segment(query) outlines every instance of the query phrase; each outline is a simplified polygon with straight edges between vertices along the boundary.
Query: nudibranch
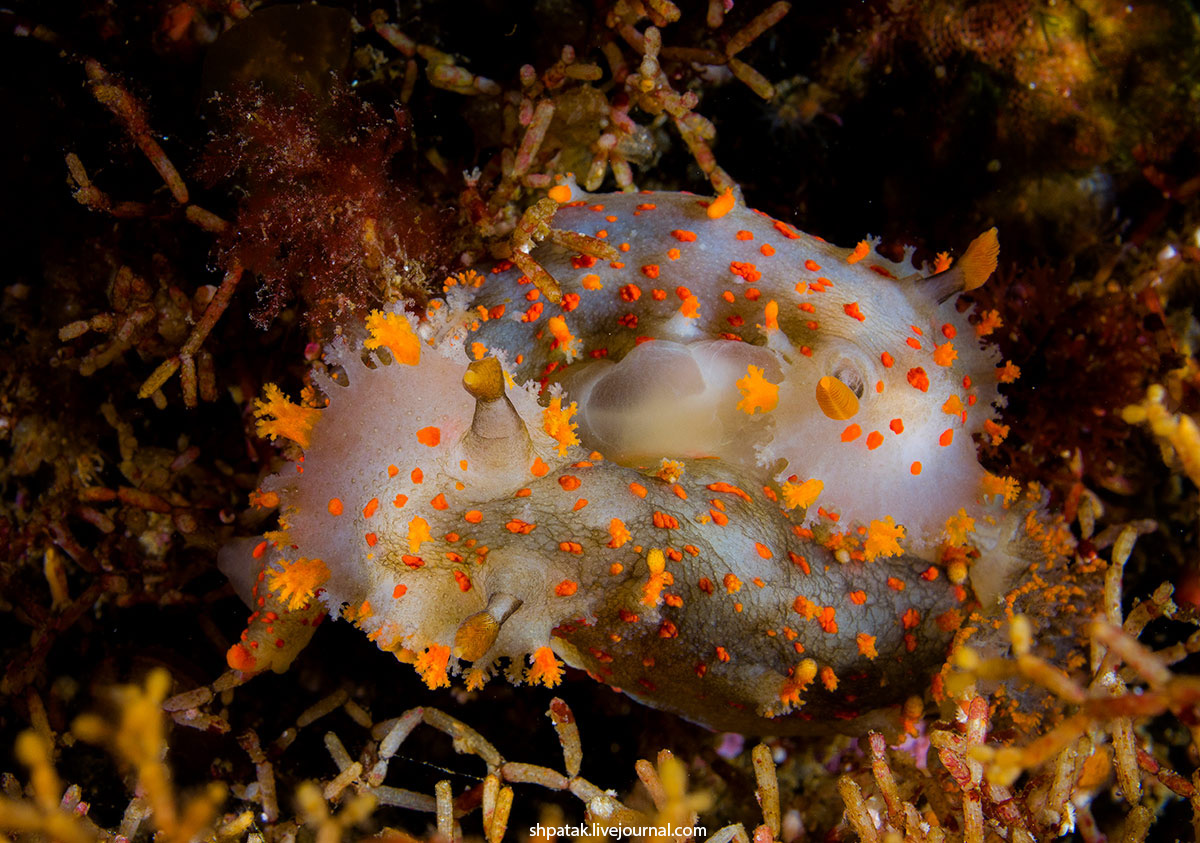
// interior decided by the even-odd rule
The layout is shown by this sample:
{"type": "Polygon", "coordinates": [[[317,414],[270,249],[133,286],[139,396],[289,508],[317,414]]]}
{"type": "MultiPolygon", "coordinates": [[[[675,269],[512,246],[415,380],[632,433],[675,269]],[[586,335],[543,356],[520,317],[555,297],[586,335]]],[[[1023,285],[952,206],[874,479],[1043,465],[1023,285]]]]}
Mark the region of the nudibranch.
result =
{"type": "Polygon", "coordinates": [[[247,673],[284,668],[324,614],[346,617],[438,688],[458,674],[474,689],[503,669],[511,680],[557,684],[566,662],[644,702],[718,729],[785,735],[835,720],[852,721],[926,690],[974,599],[964,574],[977,520],[1011,488],[979,467],[973,435],[1003,435],[993,420],[999,384],[1017,375],[980,339],[997,324],[993,313],[970,320],[957,306],[958,293],[981,285],[997,264],[995,230],[976,239],[954,265],[943,255],[931,272],[880,257],[870,240],[842,249],[739,205],[730,193],[713,201],[683,193],[588,195],[562,184],[552,224],[560,234],[482,272],[460,272],[419,319],[400,308],[372,314],[357,336],[333,342],[313,382],[328,400],[323,408],[290,405],[273,386],[257,407],[261,434],[287,436],[303,448],[303,460],[263,482],[256,500],[279,509],[279,530],[226,547],[220,563],[256,609],[247,631],[229,653],[230,666],[247,673]]]}

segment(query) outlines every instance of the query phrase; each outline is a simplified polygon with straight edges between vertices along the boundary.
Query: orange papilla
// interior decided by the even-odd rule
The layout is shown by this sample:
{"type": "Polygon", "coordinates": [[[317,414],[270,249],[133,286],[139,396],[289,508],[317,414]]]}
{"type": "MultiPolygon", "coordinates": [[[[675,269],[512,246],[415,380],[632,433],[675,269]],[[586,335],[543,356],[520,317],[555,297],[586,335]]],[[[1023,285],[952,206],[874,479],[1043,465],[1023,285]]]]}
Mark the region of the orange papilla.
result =
{"type": "Polygon", "coordinates": [[[909,384],[913,387],[923,392],[928,391],[930,384],[929,378],[923,367],[916,367],[908,371],[906,376],[909,384]]]}
{"type": "Polygon", "coordinates": [[[706,488],[712,491],[733,494],[742,499],[748,502],[752,499],[749,494],[735,485],[722,481],[717,483],[708,484],[706,488]]]}
{"type": "Polygon", "coordinates": [[[708,205],[706,210],[707,216],[711,219],[718,219],[728,214],[733,208],[735,204],[735,199],[733,195],[732,189],[727,189],[722,195],[708,205]]]}

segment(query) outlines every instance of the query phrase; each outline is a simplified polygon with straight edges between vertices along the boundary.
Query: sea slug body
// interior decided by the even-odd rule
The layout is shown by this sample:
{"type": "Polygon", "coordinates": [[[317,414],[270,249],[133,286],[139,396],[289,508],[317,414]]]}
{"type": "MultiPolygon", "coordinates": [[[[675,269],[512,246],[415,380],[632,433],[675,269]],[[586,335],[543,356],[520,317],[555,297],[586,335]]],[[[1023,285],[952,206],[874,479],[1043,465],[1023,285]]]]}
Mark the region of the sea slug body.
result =
{"type": "Polygon", "coordinates": [[[230,665],[247,673],[284,668],[324,612],[349,619],[437,687],[459,673],[474,688],[503,668],[511,680],[557,684],[564,661],[640,700],[715,728],[777,734],[810,730],[813,722],[851,721],[926,689],[973,599],[960,568],[975,525],[1000,487],[977,463],[972,435],[993,433],[998,384],[1016,375],[979,341],[994,319],[971,324],[956,306],[957,293],[981,284],[996,265],[996,234],[981,235],[952,267],[929,273],[881,258],[866,240],[853,249],[837,248],[733,202],[672,193],[585,195],[567,187],[553,227],[574,234],[531,248],[528,254],[560,287],[545,290],[509,262],[446,280],[445,295],[420,320],[399,310],[371,315],[363,342],[340,340],[325,355],[339,377],[314,376],[329,403],[324,409],[292,406],[274,389],[259,403],[260,431],[293,439],[304,448],[304,461],[263,482],[258,500],[280,505],[280,530],[224,549],[221,566],[256,604],[249,630],[230,652],[230,665]],[[616,259],[599,259],[563,245],[579,235],[607,244],[616,259]]]}

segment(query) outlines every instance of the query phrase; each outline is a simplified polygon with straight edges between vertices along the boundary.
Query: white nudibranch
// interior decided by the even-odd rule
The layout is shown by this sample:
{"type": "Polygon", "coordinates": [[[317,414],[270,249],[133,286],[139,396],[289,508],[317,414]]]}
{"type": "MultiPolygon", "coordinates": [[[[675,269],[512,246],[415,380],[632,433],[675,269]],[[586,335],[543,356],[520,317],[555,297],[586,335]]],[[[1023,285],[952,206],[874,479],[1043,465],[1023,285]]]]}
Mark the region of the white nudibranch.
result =
{"type": "Polygon", "coordinates": [[[230,666],[248,673],[285,666],[324,612],[348,618],[437,687],[457,673],[478,688],[507,661],[509,676],[556,685],[566,662],[646,702],[720,729],[782,733],[800,731],[813,719],[853,721],[926,688],[971,603],[960,567],[975,524],[1009,500],[1010,482],[988,475],[976,460],[974,435],[999,437],[997,385],[1018,374],[981,340],[999,323],[994,313],[970,319],[956,307],[958,294],[984,282],[997,263],[996,230],[978,237],[952,267],[943,255],[931,273],[880,257],[868,241],[842,249],[743,207],[675,193],[591,195],[576,193],[554,215],[553,226],[604,241],[619,259],[601,260],[547,241],[527,253],[558,286],[554,303],[518,269],[506,263],[446,280],[445,295],[419,320],[399,310],[371,315],[364,343],[339,340],[326,353],[345,379],[315,378],[328,407],[296,407],[272,387],[258,409],[261,433],[289,437],[304,447],[304,463],[265,480],[256,500],[280,507],[280,530],[225,548],[221,563],[257,602],[247,633],[229,652],[230,666]],[[953,571],[941,551],[958,547],[953,571]]]}

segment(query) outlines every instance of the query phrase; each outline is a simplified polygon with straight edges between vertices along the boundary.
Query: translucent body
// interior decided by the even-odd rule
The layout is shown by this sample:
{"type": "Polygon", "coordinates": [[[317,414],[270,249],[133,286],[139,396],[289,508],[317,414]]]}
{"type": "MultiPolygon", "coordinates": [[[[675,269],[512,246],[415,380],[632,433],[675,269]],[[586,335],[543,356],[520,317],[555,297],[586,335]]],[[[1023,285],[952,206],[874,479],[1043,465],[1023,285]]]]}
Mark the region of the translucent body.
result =
{"type": "MultiPolygon", "coordinates": [[[[415,664],[431,686],[461,672],[470,686],[483,683],[509,659],[509,675],[553,685],[560,676],[555,655],[642,700],[719,729],[782,733],[808,730],[813,720],[850,722],[926,689],[969,602],[967,589],[952,584],[931,553],[957,512],[977,512],[981,478],[970,435],[982,428],[995,402],[995,362],[951,300],[939,303],[915,268],[879,259],[866,248],[838,249],[743,208],[712,220],[697,197],[682,194],[593,196],[560,210],[553,223],[618,245],[623,259],[606,265],[548,244],[531,253],[562,285],[562,303],[551,304],[512,268],[461,276],[447,285],[448,297],[420,324],[399,313],[375,324],[368,345],[390,348],[391,365],[366,366],[359,347],[343,342],[326,356],[346,373],[339,383],[317,378],[330,403],[316,417],[303,464],[265,481],[262,492],[279,496],[284,530],[269,536],[268,581],[300,580],[297,559],[318,559],[327,572],[311,591],[331,612],[351,619],[382,647],[415,664]]],[[[248,544],[223,553],[223,566],[244,566],[248,544]]]]}

